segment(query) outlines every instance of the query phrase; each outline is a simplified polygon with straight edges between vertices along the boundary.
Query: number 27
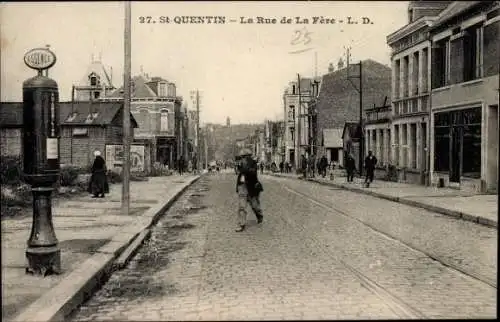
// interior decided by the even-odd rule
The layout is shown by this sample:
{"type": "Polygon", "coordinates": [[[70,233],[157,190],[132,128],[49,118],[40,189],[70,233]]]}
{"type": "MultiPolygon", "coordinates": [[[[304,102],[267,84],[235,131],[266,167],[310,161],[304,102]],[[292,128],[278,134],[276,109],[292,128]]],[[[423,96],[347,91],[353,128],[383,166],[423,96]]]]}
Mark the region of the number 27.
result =
{"type": "Polygon", "coordinates": [[[140,17],[139,18],[139,22],[142,23],[151,23],[152,17],[150,16],[145,16],[147,17],[142,16],[140,17]]]}

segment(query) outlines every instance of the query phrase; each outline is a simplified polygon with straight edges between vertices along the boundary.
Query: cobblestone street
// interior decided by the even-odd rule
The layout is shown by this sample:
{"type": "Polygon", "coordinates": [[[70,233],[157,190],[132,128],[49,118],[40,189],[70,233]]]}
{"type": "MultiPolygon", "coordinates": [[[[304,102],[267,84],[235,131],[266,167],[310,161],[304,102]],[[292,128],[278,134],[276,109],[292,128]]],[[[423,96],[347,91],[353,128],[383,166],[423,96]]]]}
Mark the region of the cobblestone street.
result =
{"type": "Polygon", "coordinates": [[[115,272],[104,286],[70,318],[74,321],[124,320],[242,320],[303,319],[397,319],[420,318],[496,318],[497,230],[380,199],[302,181],[264,176],[261,180],[265,190],[261,198],[265,221],[258,225],[253,214],[249,215],[248,229],[241,233],[235,232],[237,203],[234,174],[206,175],[186,191],[153,229],[152,235],[125,269],[115,272]]]}

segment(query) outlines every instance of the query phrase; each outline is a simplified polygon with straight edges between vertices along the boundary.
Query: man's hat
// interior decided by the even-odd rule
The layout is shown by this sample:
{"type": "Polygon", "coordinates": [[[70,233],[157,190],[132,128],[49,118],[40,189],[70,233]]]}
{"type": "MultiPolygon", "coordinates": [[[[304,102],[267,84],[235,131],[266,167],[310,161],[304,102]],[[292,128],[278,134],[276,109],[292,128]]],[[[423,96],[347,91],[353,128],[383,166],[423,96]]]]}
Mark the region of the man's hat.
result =
{"type": "Polygon", "coordinates": [[[249,149],[245,148],[241,150],[240,150],[238,154],[239,157],[247,156],[251,156],[252,155],[252,151],[249,149]]]}

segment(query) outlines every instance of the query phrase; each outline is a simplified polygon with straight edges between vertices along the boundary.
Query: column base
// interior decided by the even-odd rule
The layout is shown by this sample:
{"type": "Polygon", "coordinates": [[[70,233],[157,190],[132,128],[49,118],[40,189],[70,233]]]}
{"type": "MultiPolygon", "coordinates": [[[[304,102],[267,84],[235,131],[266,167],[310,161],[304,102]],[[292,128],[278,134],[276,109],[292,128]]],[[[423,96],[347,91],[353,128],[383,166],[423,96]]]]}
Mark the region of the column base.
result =
{"type": "Polygon", "coordinates": [[[26,251],[26,256],[28,264],[26,268],[26,273],[34,275],[45,276],[53,274],[62,274],[61,265],[61,254],[60,250],[58,246],[52,246],[50,247],[28,247],[26,251]]]}

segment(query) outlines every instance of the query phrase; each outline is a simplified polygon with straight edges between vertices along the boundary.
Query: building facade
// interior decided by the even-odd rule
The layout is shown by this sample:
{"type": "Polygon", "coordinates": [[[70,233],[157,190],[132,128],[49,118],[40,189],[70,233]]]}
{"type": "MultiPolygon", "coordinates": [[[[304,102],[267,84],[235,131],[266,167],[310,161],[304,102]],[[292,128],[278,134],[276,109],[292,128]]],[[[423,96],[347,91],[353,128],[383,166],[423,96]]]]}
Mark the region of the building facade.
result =
{"type": "MultiPolygon", "coordinates": [[[[388,127],[378,129],[370,132],[371,137],[367,138],[367,142],[375,141],[374,145],[379,145],[389,138],[392,146],[390,159],[396,167],[405,170],[407,182],[425,184],[429,166],[428,162],[430,94],[430,78],[431,62],[430,57],[431,43],[427,36],[430,26],[440,12],[449,5],[450,1],[411,1],[408,8],[408,24],[388,36],[386,41],[392,50],[391,60],[392,68],[391,86],[392,98],[392,124],[388,127]]],[[[380,155],[379,160],[383,159],[385,155],[380,155]]]]}
{"type": "MultiPolygon", "coordinates": [[[[167,165],[171,168],[175,168],[181,150],[179,146],[180,120],[183,120],[182,114],[182,97],[176,96],[176,85],[158,77],[149,78],[148,74],[141,74],[132,78],[131,87],[131,112],[134,116],[139,126],[134,135],[134,142],[144,144],[150,150],[152,163],[156,163],[167,165]]],[[[122,101],[124,92],[123,87],[116,90],[105,97],[101,98],[102,101],[122,101]]]]}
{"type": "Polygon", "coordinates": [[[388,102],[387,97],[385,101],[381,106],[375,106],[365,111],[366,118],[365,123],[365,151],[372,151],[375,156],[377,156],[377,168],[386,168],[391,162],[391,111],[392,109],[390,104],[385,104],[388,102]]]}
{"type": "Polygon", "coordinates": [[[312,80],[309,78],[301,78],[299,87],[298,81],[290,82],[283,95],[284,111],[284,137],[283,141],[285,153],[283,162],[291,163],[295,169],[299,169],[300,160],[300,156],[307,153],[309,134],[308,120],[306,114],[308,110],[308,105],[312,98],[312,80]]]}
{"type": "Polygon", "coordinates": [[[437,17],[430,30],[433,49],[432,58],[431,129],[431,155],[430,159],[431,179],[433,184],[449,186],[467,190],[486,192],[498,190],[498,134],[499,68],[500,10],[498,1],[469,1],[467,2],[454,2],[437,17]]]}
{"type": "MultiPolygon", "coordinates": [[[[340,60],[335,71],[331,64],[328,74],[323,75],[317,99],[316,110],[317,119],[316,132],[318,136],[317,142],[322,142],[319,154],[325,153],[330,160],[336,160],[342,165],[349,150],[339,137],[342,132],[352,139],[353,153],[359,153],[358,133],[352,130],[357,128],[352,124],[359,124],[360,119],[359,64],[347,66],[340,60]],[[348,81],[348,75],[353,78],[348,81]],[[337,156],[340,151],[343,156],[337,156]],[[348,128],[349,132],[344,131],[348,128]]],[[[363,111],[382,104],[385,97],[391,97],[391,71],[390,67],[372,60],[365,60],[361,62],[362,68],[362,95],[363,111]]],[[[387,130],[379,125],[369,125],[368,130],[387,130]]],[[[373,146],[377,146],[375,132],[368,132],[373,134],[373,146]]],[[[359,167],[359,156],[355,155],[357,162],[355,166],[359,167]]],[[[378,160],[382,159],[380,155],[376,155],[376,151],[373,151],[378,160]]],[[[364,142],[363,149],[366,155],[366,142],[364,142]]],[[[361,117],[366,118],[365,112],[361,117]]],[[[384,147],[383,152],[389,149],[384,147]]]]}

